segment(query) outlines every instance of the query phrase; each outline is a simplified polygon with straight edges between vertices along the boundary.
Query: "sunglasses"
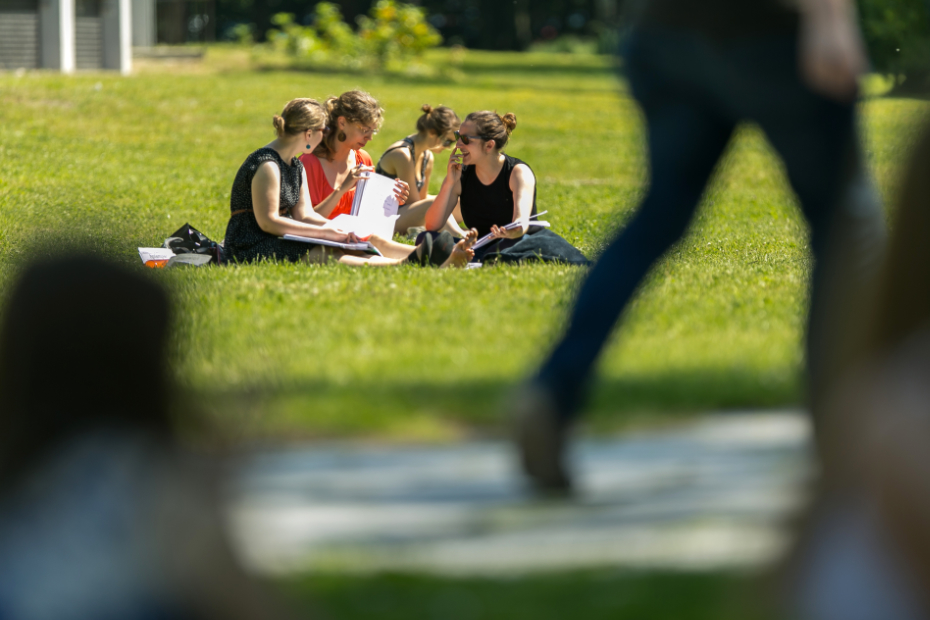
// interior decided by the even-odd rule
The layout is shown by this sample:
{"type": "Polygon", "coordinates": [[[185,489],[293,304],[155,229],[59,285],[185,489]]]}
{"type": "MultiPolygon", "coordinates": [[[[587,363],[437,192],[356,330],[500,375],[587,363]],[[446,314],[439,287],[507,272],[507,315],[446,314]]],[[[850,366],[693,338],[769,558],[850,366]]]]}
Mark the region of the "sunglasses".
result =
{"type": "Polygon", "coordinates": [[[442,147],[447,148],[453,145],[456,141],[455,139],[447,139],[442,142],[442,147]]]}
{"type": "Polygon", "coordinates": [[[478,136],[471,136],[462,134],[458,131],[454,131],[455,137],[459,140],[465,145],[469,145],[472,139],[477,140],[485,140],[485,138],[478,136]]]}

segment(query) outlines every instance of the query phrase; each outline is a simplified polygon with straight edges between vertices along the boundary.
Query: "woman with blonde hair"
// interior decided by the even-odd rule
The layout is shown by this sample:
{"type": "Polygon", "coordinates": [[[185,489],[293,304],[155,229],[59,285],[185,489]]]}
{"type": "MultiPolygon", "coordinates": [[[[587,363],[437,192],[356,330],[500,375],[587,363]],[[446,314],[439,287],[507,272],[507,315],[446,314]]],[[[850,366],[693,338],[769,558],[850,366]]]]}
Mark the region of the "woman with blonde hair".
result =
{"type": "Polygon", "coordinates": [[[445,239],[424,243],[415,248],[372,235],[368,240],[384,256],[375,256],[330,248],[325,246],[281,239],[286,234],[345,243],[357,242],[355,235],[327,226],[328,220],[315,212],[312,206],[306,173],[298,155],[316,148],[323,138],[326,127],[327,113],[317,100],[302,98],[289,101],[281,115],[272,118],[277,136],[271,143],[249,155],[238,171],[232,187],[230,220],[226,232],[225,248],[234,261],[249,262],[268,257],[292,261],[325,262],[329,257],[350,265],[394,265],[406,262],[414,262],[421,265],[448,266],[462,265],[468,261],[471,243],[467,238],[456,246],[450,235],[445,239]]]}
{"type": "MultiPolygon", "coordinates": [[[[435,108],[425,103],[421,108],[423,113],[416,122],[417,133],[411,134],[389,146],[376,166],[376,173],[405,181],[410,189],[409,206],[404,206],[394,229],[401,234],[411,227],[423,225],[425,216],[435,197],[428,193],[434,162],[434,154],[452,146],[456,140],[454,133],[462,123],[451,108],[441,105],[435,108]]],[[[446,229],[460,237],[463,233],[456,223],[462,219],[458,207],[453,210],[454,219],[448,222],[446,229]]]]}

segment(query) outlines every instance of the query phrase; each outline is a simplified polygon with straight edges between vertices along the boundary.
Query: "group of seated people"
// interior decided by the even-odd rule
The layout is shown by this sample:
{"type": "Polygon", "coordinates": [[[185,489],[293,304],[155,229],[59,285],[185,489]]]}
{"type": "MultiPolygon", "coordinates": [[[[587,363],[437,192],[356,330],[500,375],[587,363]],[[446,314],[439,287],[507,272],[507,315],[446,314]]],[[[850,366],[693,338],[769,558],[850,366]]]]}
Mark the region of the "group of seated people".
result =
{"type": "Polygon", "coordinates": [[[395,265],[403,263],[461,268],[476,257],[472,246],[479,236],[493,235],[497,251],[517,241],[528,231],[529,218],[536,213],[536,178],[527,164],[502,152],[517,122],[512,112],[501,116],[491,111],[472,112],[462,122],[450,107],[424,105],[414,133],[390,145],[376,165],[364,148],[381,126],[384,111],[369,93],[354,90],[321,102],[304,97],[290,101],[273,120],[277,138],[248,156],[235,177],[231,195],[231,213],[225,236],[225,250],[234,261],[249,262],[267,258],[320,263],[333,259],[348,265],[395,265]],[[425,227],[415,247],[375,235],[365,238],[381,255],[283,239],[284,234],[345,243],[360,242],[356,235],[326,224],[338,215],[350,213],[358,180],[373,172],[396,179],[396,196],[400,204],[394,232],[402,234],[412,227],[425,227]],[[428,194],[435,153],[454,146],[438,196],[428,194]],[[506,230],[503,226],[516,222],[523,224],[506,230]]]}

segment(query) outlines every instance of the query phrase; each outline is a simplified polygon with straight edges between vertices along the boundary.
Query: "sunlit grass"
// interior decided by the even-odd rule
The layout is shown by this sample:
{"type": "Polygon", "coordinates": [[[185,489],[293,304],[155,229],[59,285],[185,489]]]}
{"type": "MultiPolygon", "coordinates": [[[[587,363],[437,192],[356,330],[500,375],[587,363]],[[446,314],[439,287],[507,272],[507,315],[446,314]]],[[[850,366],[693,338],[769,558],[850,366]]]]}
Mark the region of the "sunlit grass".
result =
{"type": "MultiPolygon", "coordinates": [[[[55,235],[94,239],[97,246],[136,264],[135,247],[156,245],[186,221],[218,240],[224,235],[232,177],[247,154],[272,139],[271,117],[293,96],[325,97],[357,86],[371,91],[386,109],[386,124],[369,149],[376,158],[389,143],[412,131],[422,103],[451,105],[462,115],[479,108],[515,112],[520,120],[508,152],[529,162],[539,179],[539,206],[557,231],[594,258],[636,207],[646,178],[642,121],[610,61],[602,57],[468,52],[455,62],[455,79],[266,70],[246,52],[218,46],[200,64],[146,65],[129,78],[95,72],[68,77],[46,73],[0,74],[0,285],[7,286],[13,267],[36,240],[55,235]]],[[[536,365],[560,330],[583,269],[540,265],[451,272],[406,268],[385,270],[267,264],[157,274],[177,292],[179,333],[175,347],[182,381],[200,395],[219,423],[246,437],[339,434],[418,437],[442,437],[499,424],[498,397],[536,365]]],[[[776,160],[757,131],[748,126],[735,140],[686,238],[656,266],[606,352],[591,405],[601,425],[718,408],[789,405],[800,402],[803,334],[809,264],[805,229],[776,160]]],[[[908,135],[928,105],[914,100],[874,99],[863,104],[869,160],[885,196],[892,196],[896,169],[906,156],[908,135]]],[[[439,156],[431,190],[438,190],[447,156],[439,156]]],[[[454,62],[439,50],[430,62],[454,62]]]]}

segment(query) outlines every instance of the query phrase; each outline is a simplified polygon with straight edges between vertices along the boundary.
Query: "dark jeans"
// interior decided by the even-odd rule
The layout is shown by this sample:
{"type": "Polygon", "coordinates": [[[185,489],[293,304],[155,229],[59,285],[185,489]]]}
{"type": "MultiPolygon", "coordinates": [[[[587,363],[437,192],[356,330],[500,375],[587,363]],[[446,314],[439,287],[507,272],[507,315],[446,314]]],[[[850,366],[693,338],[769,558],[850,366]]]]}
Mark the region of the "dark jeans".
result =
{"type": "MultiPolygon", "coordinates": [[[[511,239],[501,239],[490,243],[475,250],[475,255],[471,262],[482,262],[487,255],[492,253],[499,252],[516,244],[520,239],[511,239]]],[[[427,235],[434,239],[442,233],[434,231],[425,231],[418,234],[415,240],[415,245],[419,245],[427,235]]],[[[456,243],[462,239],[458,237],[453,237],[456,243]]]]}
{"type": "MultiPolygon", "coordinates": [[[[579,292],[566,332],[540,370],[535,380],[553,392],[559,409],[567,419],[575,416],[591,369],[617,319],[651,266],[684,234],[713,171],[740,120],[756,122],[781,157],[810,229],[811,246],[815,260],[811,313],[817,313],[818,296],[837,206],[850,177],[861,173],[855,134],[853,105],[836,103],[812,92],[799,78],[796,39],[790,36],[716,43],[688,31],[641,29],[631,35],[625,47],[626,69],[632,92],[643,110],[647,126],[651,181],[647,196],[628,225],[619,233],[593,267],[579,292]]],[[[808,342],[808,362],[814,358],[817,335],[811,331],[808,342]]]]}

